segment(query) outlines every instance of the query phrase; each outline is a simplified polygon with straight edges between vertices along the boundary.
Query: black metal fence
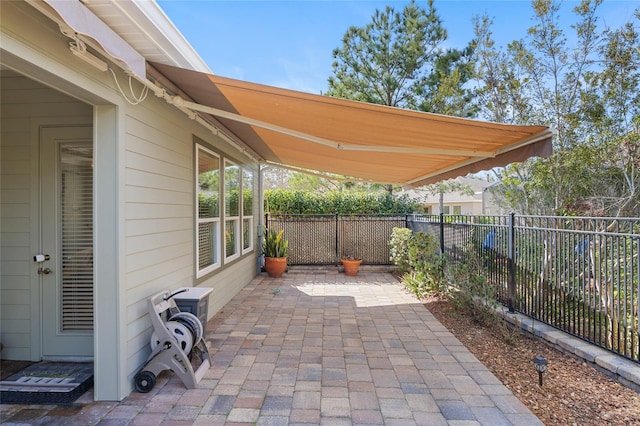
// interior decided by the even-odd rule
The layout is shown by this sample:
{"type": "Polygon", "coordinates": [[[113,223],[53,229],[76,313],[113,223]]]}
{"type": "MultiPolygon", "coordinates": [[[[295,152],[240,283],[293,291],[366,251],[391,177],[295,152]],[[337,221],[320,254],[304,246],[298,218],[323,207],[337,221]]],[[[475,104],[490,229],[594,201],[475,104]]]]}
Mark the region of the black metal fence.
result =
{"type": "Polygon", "coordinates": [[[340,215],[275,215],[267,214],[265,220],[265,227],[285,231],[284,234],[289,242],[288,265],[330,265],[339,263],[339,259],[344,256],[353,256],[363,259],[363,264],[372,265],[391,265],[388,242],[394,227],[406,227],[406,216],[362,216],[340,215]]]}
{"type": "Polygon", "coordinates": [[[416,232],[427,232],[440,237],[441,249],[450,264],[474,261],[481,263],[489,285],[493,286],[497,298],[512,311],[517,311],[640,363],[639,323],[640,313],[640,219],[522,216],[485,216],[413,215],[407,217],[407,227],[416,232]]]}

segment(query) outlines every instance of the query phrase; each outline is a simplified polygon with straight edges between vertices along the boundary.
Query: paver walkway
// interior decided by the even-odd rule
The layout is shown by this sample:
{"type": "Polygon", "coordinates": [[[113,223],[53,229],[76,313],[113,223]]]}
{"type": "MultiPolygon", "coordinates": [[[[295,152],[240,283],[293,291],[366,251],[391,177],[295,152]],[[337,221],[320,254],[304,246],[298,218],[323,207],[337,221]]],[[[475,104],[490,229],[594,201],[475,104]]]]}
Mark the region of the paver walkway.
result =
{"type": "Polygon", "coordinates": [[[207,324],[207,336],[213,365],[196,390],[186,390],[182,382],[170,373],[161,373],[154,389],[148,394],[133,393],[119,404],[95,403],[92,411],[82,409],[67,419],[76,424],[107,424],[111,425],[194,424],[208,425],[238,423],[265,425],[305,424],[496,425],[536,425],[542,423],[441,324],[389,274],[361,272],[356,278],[334,273],[290,273],[277,280],[259,275],[213,318],[207,324]]]}

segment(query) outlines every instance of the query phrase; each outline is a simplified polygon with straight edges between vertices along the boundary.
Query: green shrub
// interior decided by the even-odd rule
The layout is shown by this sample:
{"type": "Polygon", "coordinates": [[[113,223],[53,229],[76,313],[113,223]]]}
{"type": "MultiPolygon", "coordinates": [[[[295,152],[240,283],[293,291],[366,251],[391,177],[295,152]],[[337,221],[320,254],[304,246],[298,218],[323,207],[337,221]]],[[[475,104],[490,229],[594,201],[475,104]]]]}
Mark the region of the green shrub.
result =
{"type": "Polygon", "coordinates": [[[390,259],[398,268],[399,272],[405,273],[409,271],[411,267],[409,262],[408,249],[408,243],[412,234],[411,229],[394,227],[392,233],[389,243],[390,253],[390,259]]]}
{"type": "Polygon", "coordinates": [[[424,233],[414,233],[404,228],[394,228],[389,242],[391,255],[391,259],[401,272],[405,272],[402,278],[403,285],[420,299],[428,294],[441,293],[453,304],[457,311],[466,313],[476,322],[498,328],[504,341],[512,345],[520,334],[520,326],[510,327],[495,313],[498,306],[495,287],[487,279],[482,260],[473,244],[465,251],[467,255],[463,262],[447,263],[440,254],[438,237],[424,233]]]}
{"type": "Polygon", "coordinates": [[[456,308],[467,313],[477,322],[483,324],[496,324],[498,318],[496,312],[498,305],[495,289],[487,280],[480,258],[472,252],[467,258],[465,263],[458,263],[447,268],[447,278],[451,285],[448,289],[447,294],[448,298],[456,308]]]}
{"type": "Polygon", "coordinates": [[[412,272],[405,273],[402,278],[402,282],[404,286],[419,298],[422,298],[429,294],[437,293],[437,287],[432,278],[423,272],[411,271],[412,272]]]}
{"type": "Polygon", "coordinates": [[[275,190],[265,190],[264,195],[264,211],[273,214],[332,214],[357,215],[409,214],[417,210],[419,203],[412,200],[404,194],[396,197],[386,192],[359,192],[337,191],[326,193],[277,189],[275,190]]]}
{"type": "Polygon", "coordinates": [[[402,280],[404,285],[420,298],[424,297],[427,293],[441,292],[444,284],[443,277],[444,259],[440,256],[439,249],[439,243],[436,237],[430,234],[418,232],[419,233],[411,233],[408,239],[406,239],[406,249],[397,252],[397,262],[402,265],[406,264],[410,267],[411,272],[405,274],[402,280]]]}

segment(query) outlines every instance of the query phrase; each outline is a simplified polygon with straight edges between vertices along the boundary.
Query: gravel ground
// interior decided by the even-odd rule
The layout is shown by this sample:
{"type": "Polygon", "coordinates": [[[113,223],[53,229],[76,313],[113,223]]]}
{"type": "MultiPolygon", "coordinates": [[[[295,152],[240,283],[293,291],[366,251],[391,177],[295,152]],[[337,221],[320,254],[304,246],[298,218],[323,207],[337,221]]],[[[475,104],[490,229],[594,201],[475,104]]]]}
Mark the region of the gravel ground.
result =
{"type": "Polygon", "coordinates": [[[478,324],[461,312],[457,312],[451,304],[440,298],[433,296],[424,300],[425,306],[485,365],[534,413],[547,425],[629,425],[640,424],[640,394],[618,383],[584,362],[558,351],[541,341],[494,327],[486,327],[478,324]],[[538,386],[538,375],[531,360],[538,355],[545,357],[549,363],[547,372],[543,375],[543,387],[538,386]]]}

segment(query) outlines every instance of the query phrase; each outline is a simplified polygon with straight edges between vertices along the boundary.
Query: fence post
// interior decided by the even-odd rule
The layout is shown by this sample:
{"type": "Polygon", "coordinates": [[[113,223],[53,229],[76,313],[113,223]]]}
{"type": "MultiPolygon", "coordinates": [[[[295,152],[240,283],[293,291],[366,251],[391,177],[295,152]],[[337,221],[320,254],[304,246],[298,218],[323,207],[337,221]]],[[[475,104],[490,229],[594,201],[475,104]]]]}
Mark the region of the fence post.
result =
{"type": "Polygon", "coordinates": [[[337,266],[338,264],[339,266],[341,253],[339,251],[339,213],[336,213],[335,216],[335,260],[337,266]]]}
{"type": "Polygon", "coordinates": [[[440,245],[441,255],[444,256],[445,252],[445,248],[444,227],[444,213],[440,211],[440,245]]]}
{"type": "Polygon", "coordinates": [[[511,213],[509,217],[508,236],[508,309],[511,314],[515,311],[514,307],[516,294],[516,282],[515,259],[516,252],[515,247],[515,214],[511,213]]]}
{"type": "MultiPolygon", "coordinates": [[[[636,299],[637,307],[637,315],[640,320],[640,237],[636,238],[636,242],[637,250],[636,248],[637,264],[636,274],[635,276],[638,283],[637,288],[636,299]]],[[[636,327],[636,332],[640,337],[640,331],[638,328],[640,325],[636,327]]],[[[633,232],[633,224],[630,224],[630,232],[633,232]]],[[[637,360],[640,361],[640,351],[637,356],[637,360]]],[[[640,345],[640,342],[637,343],[640,345]]]]}

